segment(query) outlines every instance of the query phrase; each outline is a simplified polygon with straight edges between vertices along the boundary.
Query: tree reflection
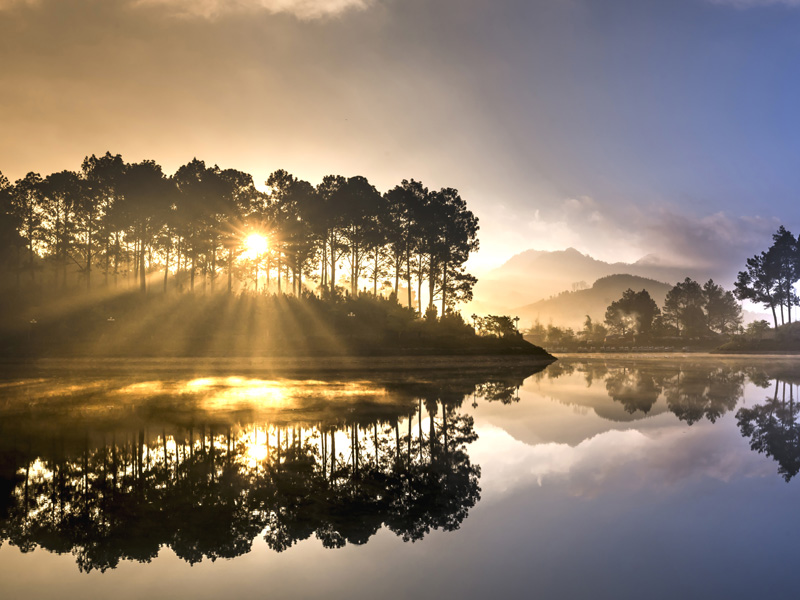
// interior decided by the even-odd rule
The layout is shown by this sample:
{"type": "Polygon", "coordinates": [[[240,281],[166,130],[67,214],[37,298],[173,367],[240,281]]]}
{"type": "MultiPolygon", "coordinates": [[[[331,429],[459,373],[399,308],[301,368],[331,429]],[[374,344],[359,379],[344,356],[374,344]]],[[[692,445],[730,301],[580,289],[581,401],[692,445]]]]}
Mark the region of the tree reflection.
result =
{"type": "Polygon", "coordinates": [[[794,398],[794,383],[776,378],[772,397],[767,397],[764,403],[756,405],[751,408],[742,408],[736,413],[737,420],[742,436],[750,439],[750,446],[752,450],[763,453],[772,458],[778,463],[778,472],[788,483],[800,470],[800,428],[797,421],[800,409],[794,398]]]}
{"type": "Polygon", "coordinates": [[[581,374],[588,388],[602,382],[609,397],[624,408],[625,412],[631,415],[649,415],[662,397],[668,409],[679,419],[691,425],[705,418],[713,423],[723,415],[734,408],[743,395],[745,383],[748,379],[757,385],[763,386],[768,377],[764,372],[744,366],[721,364],[703,366],[691,364],[650,361],[609,360],[601,362],[586,362],[576,361],[570,364],[553,363],[543,374],[536,375],[539,382],[544,376],[555,378],[581,374]]]}
{"type": "Polygon", "coordinates": [[[653,375],[640,368],[638,367],[617,369],[607,373],[605,379],[606,389],[613,400],[622,404],[626,411],[630,414],[640,411],[645,414],[649,412],[657,400],[662,390],[661,386],[653,375]]]}
{"type": "Polygon", "coordinates": [[[691,425],[705,417],[713,423],[724,414],[734,408],[743,395],[746,373],[742,370],[724,366],[707,369],[682,369],[675,375],[665,381],[664,388],[668,408],[680,419],[691,425]]]}
{"type": "MultiPolygon", "coordinates": [[[[513,373],[487,381],[481,376],[457,376],[383,384],[383,392],[336,409],[322,407],[319,397],[304,397],[304,410],[206,410],[188,399],[162,394],[137,399],[126,412],[90,419],[61,412],[59,408],[4,415],[0,440],[0,537],[26,552],[40,547],[52,552],[73,554],[81,571],[113,569],[122,560],[150,562],[165,545],[189,563],[235,557],[249,552],[260,534],[272,550],[280,552],[314,535],[327,549],[365,543],[384,526],[406,541],[420,540],[433,529],[456,530],[480,498],[480,466],[472,464],[466,448],[477,439],[472,418],[458,411],[464,400],[483,390],[498,390],[496,400],[515,393],[526,374],[513,373]]],[[[90,395],[73,402],[92,415],[90,395]]]]}

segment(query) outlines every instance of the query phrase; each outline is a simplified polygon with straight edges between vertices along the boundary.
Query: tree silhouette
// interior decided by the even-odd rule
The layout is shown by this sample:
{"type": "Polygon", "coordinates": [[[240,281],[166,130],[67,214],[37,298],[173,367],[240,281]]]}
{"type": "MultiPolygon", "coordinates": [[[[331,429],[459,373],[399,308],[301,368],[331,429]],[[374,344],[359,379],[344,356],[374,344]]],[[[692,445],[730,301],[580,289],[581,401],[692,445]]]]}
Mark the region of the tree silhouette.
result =
{"type": "Polygon", "coordinates": [[[606,310],[605,321],[611,331],[624,336],[630,332],[639,335],[646,335],[650,333],[653,327],[653,322],[660,314],[658,307],[647,291],[635,292],[631,289],[627,289],[619,300],[613,302],[606,310]]]}
{"type": "Polygon", "coordinates": [[[773,396],[767,398],[765,402],[749,408],[741,408],[736,415],[738,424],[743,437],[750,438],[750,446],[752,450],[763,453],[772,458],[778,463],[778,472],[788,483],[800,470],[800,426],[797,421],[800,414],[800,406],[795,402],[793,385],[789,384],[788,399],[786,391],[787,383],[776,378],[773,396]]]}
{"type": "Polygon", "coordinates": [[[723,288],[709,279],[703,286],[704,309],[706,314],[707,328],[712,331],[722,334],[735,332],[742,323],[742,310],[733,293],[723,288]]]}
{"type": "Polygon", "coordinates": [[[734,294],[741,300],[747,299],[770,308],[773,316],[774,327],[778,327],[777,309],[780,308],[781,324],[791,321],[791,307],[798,305],[800,301],[794,289],[794,285],[800,278],[800,246],[791,233],[782,226],[773,235],[773,245],[766,251],[747,259],[745,270],[738,273],[734,294]],[[784,315],[784,306],[787,310],[784,315]]]}
{"type": "Polygon", "coordinates": [[[704,300],[703,289],[698,283],[687,277],[684,281],[677,284],[667,293],[663,310],[663,315],[665,323],[672,326],[680,336],[695,337],[703,334],[706,329],[706,318],[703,308],[704,300]]]}

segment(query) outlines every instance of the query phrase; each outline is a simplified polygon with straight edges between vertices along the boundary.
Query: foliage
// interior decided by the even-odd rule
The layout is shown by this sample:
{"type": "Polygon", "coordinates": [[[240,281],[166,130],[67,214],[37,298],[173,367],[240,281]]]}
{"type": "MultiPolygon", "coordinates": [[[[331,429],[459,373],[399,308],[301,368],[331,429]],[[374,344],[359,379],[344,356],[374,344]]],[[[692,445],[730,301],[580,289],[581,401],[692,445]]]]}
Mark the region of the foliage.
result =
{"type": "Polygon", "coordinates": [[[440,316],[453,311],[458,303],[471,300],[476,279],[463,268],[470,254],[478,249],[478,221],[456,189],[429,190],[413,178],[382,194],[364,176],[327,175],[316,187],[279,168],[266,179],[267,192],[258,191],[249,173],[207,165],[196,157],[168,177],[154,161],[127,164],[120,155],[87,156],[80,171],[63,171],[43,178],[34,172],[12,184],[0,176],[0,288],[39,289],[47,279],[63,288],[96,287],[95,272],[102,271],[104,285],[126,284],[147,293],[157,285],[165,291],[194,291],[197,285],[214,290],[219,275],[227,274],[227,291],[268,292],[314,293],[332,300],[362,295],[369,288],[373,297],[394,291],[394,298],[421,314],[438,302],[440,316]],[[243,242],[254,232],[269,241],[267,251],[251,256],[243,242]],[[400,293],[401,276],[407,293],[400,293]]]}
{"type": "Polygon", "coordinates": [[[492,336],[501,338],[518,336],[519,334],[517,327],[518,318],[512,318],[506,315],[499,316],[493,315],[489,315],[482,317],[473,314],[473,319],[475,323],[475,327],[479,335],[484,336],[492,336]]]}
{"type": "Polygon", "coordinates": [[[624,336],[631,332],[636,335],[649,334],[652,329],[654,319],[661,314],[658,307],[645,289],[637,293],[628,288],[619,300],[613,302],[606,311],[605,322],[613,333],[624,336]]]}
{"type": "Polygon", "coordinates": [[[774,326],[778,327],[778,311],[780,311],[781,324],[792,323],[792,307],[799,305],[800,301],[793,286],[800,280],[800,243],[782,225],[773,236],[773,244],[768,250],[747,259],[745,270],[738,273],[734,294],[741,300],[749,300],[770,309],[772,313],[774,326]]]}

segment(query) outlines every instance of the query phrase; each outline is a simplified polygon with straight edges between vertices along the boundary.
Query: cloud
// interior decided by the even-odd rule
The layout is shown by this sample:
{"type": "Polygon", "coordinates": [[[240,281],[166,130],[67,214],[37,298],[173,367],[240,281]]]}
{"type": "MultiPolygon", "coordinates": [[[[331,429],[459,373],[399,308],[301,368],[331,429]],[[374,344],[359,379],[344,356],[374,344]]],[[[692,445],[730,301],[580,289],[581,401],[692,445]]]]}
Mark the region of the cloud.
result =
{"type": "Polygon", "coordinates": [[[696,214],[671,204],[644,206],[628,202],[605,202],[589,196],[567,198],[535,212],[525,223],[524,231],[528,240],[537,240],[528,247],[540,250],[561,250],[571,246],[595,258],[611,262],[633,262],[647,255],[655,257],[662,266],[706,270],[715,277],[728,276],[741,266],[747,257],[767,248],[771,243],[771,236],[780,224],[778,218],[761,216],[734,216],[726,212],[696,214]]]}
{"type": "MultiPolygon", "coordinates": [[[[229,13],[263,12],[292,14],[301,19],[313,19],[336,16],[349,10],[362,10],[368,8],[375,0],[120,0],[120,4],[127,4],[139,7],[155,6],[162,7],[174,16],[198,17],[210,19],[229,13]]],[[[42,4],[44,0],[0,0],[0,10],[7,10],[24,6],[36,6],[42,4]]]]}
{"type": "Polygon", "coordinates": [[[779,226],[778,219],[755,216],[733,217],[723,212],[719,212],[700,217],[675,212],[670,209],[663,209],[648,216],[643,224],[644,237],[657,254],[662,254],[676,264],[682,264],[697,267],[719,267],[730,263],[741,264],[745,257],[767,248],[771,242],[770,236],[779,226]]]}
{"type": "Polygon", "coordinates": [[[134,0],[134,4],[142,6],[151,5],[163,6],[178,15],[211,18],[227,13],[236,12],[253,12],[264,11],[272,13],[285,13],[292,14],[302,19],[313,19],[334,16],[353,9],[365,9],[371,4],[373,0],[134,0]]]}
{"type": "Polygon", "coordinates": [[[593,497],[622,490],[633,492],[644,489],[655,489],[665,492],[683,487],[687,482],[708,479],[727,482],[742,479],[770,476],[774,466],[739,443],[737,431],[731,436],[731,430],[709,424],[699,424],[691,429],[682,424],[668,423],[646,434],[634,429],[604,432],[586,439],[575,446],[553,443],[529,445],[514,439],[502,429],[491,426],[478,428],[479,439],[471,449],[471,457],[475,463],[487,465],[481,480],[481,486],[487,499],[505,495],[511,491],[534,483],[540,486],[565,485],[571,495],[582,497],[593,497]],[[737,449],[731,453],[732,441],[737,449]]]}
{"type": "Polygon", "coordinates": [[[754,8],[780,5],[788,7],[800,7],[800,0],[707,0],[714,4],[731,6],[744,9],[749,8],[754,8]]]}
{"type": "Polygon", "coordinates": [[[0,0],[0,10],[6,10],[26,5],[32,6],[40,4],[40,0],[0,0]]]}

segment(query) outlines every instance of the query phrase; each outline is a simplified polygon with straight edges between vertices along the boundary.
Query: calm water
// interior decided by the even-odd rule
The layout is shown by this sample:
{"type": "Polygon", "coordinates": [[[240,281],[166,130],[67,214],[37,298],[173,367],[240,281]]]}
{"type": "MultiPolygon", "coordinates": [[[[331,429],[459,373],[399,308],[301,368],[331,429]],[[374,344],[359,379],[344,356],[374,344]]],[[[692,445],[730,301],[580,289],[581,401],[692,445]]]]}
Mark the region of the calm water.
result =
{"type": "Polygon", "coordinates": [[[58,362],[4,369],[0,378],[0,593],[4,598],[280,597],[371,598],[378,597],[707,598],[796,597],[795,563],[800,532],[800,424],[800,358],[623,357],[567,357],[545,368],[499,368],[431,371],[276,373],[258,367],[183,362],[134,364],[58,362]]]}

